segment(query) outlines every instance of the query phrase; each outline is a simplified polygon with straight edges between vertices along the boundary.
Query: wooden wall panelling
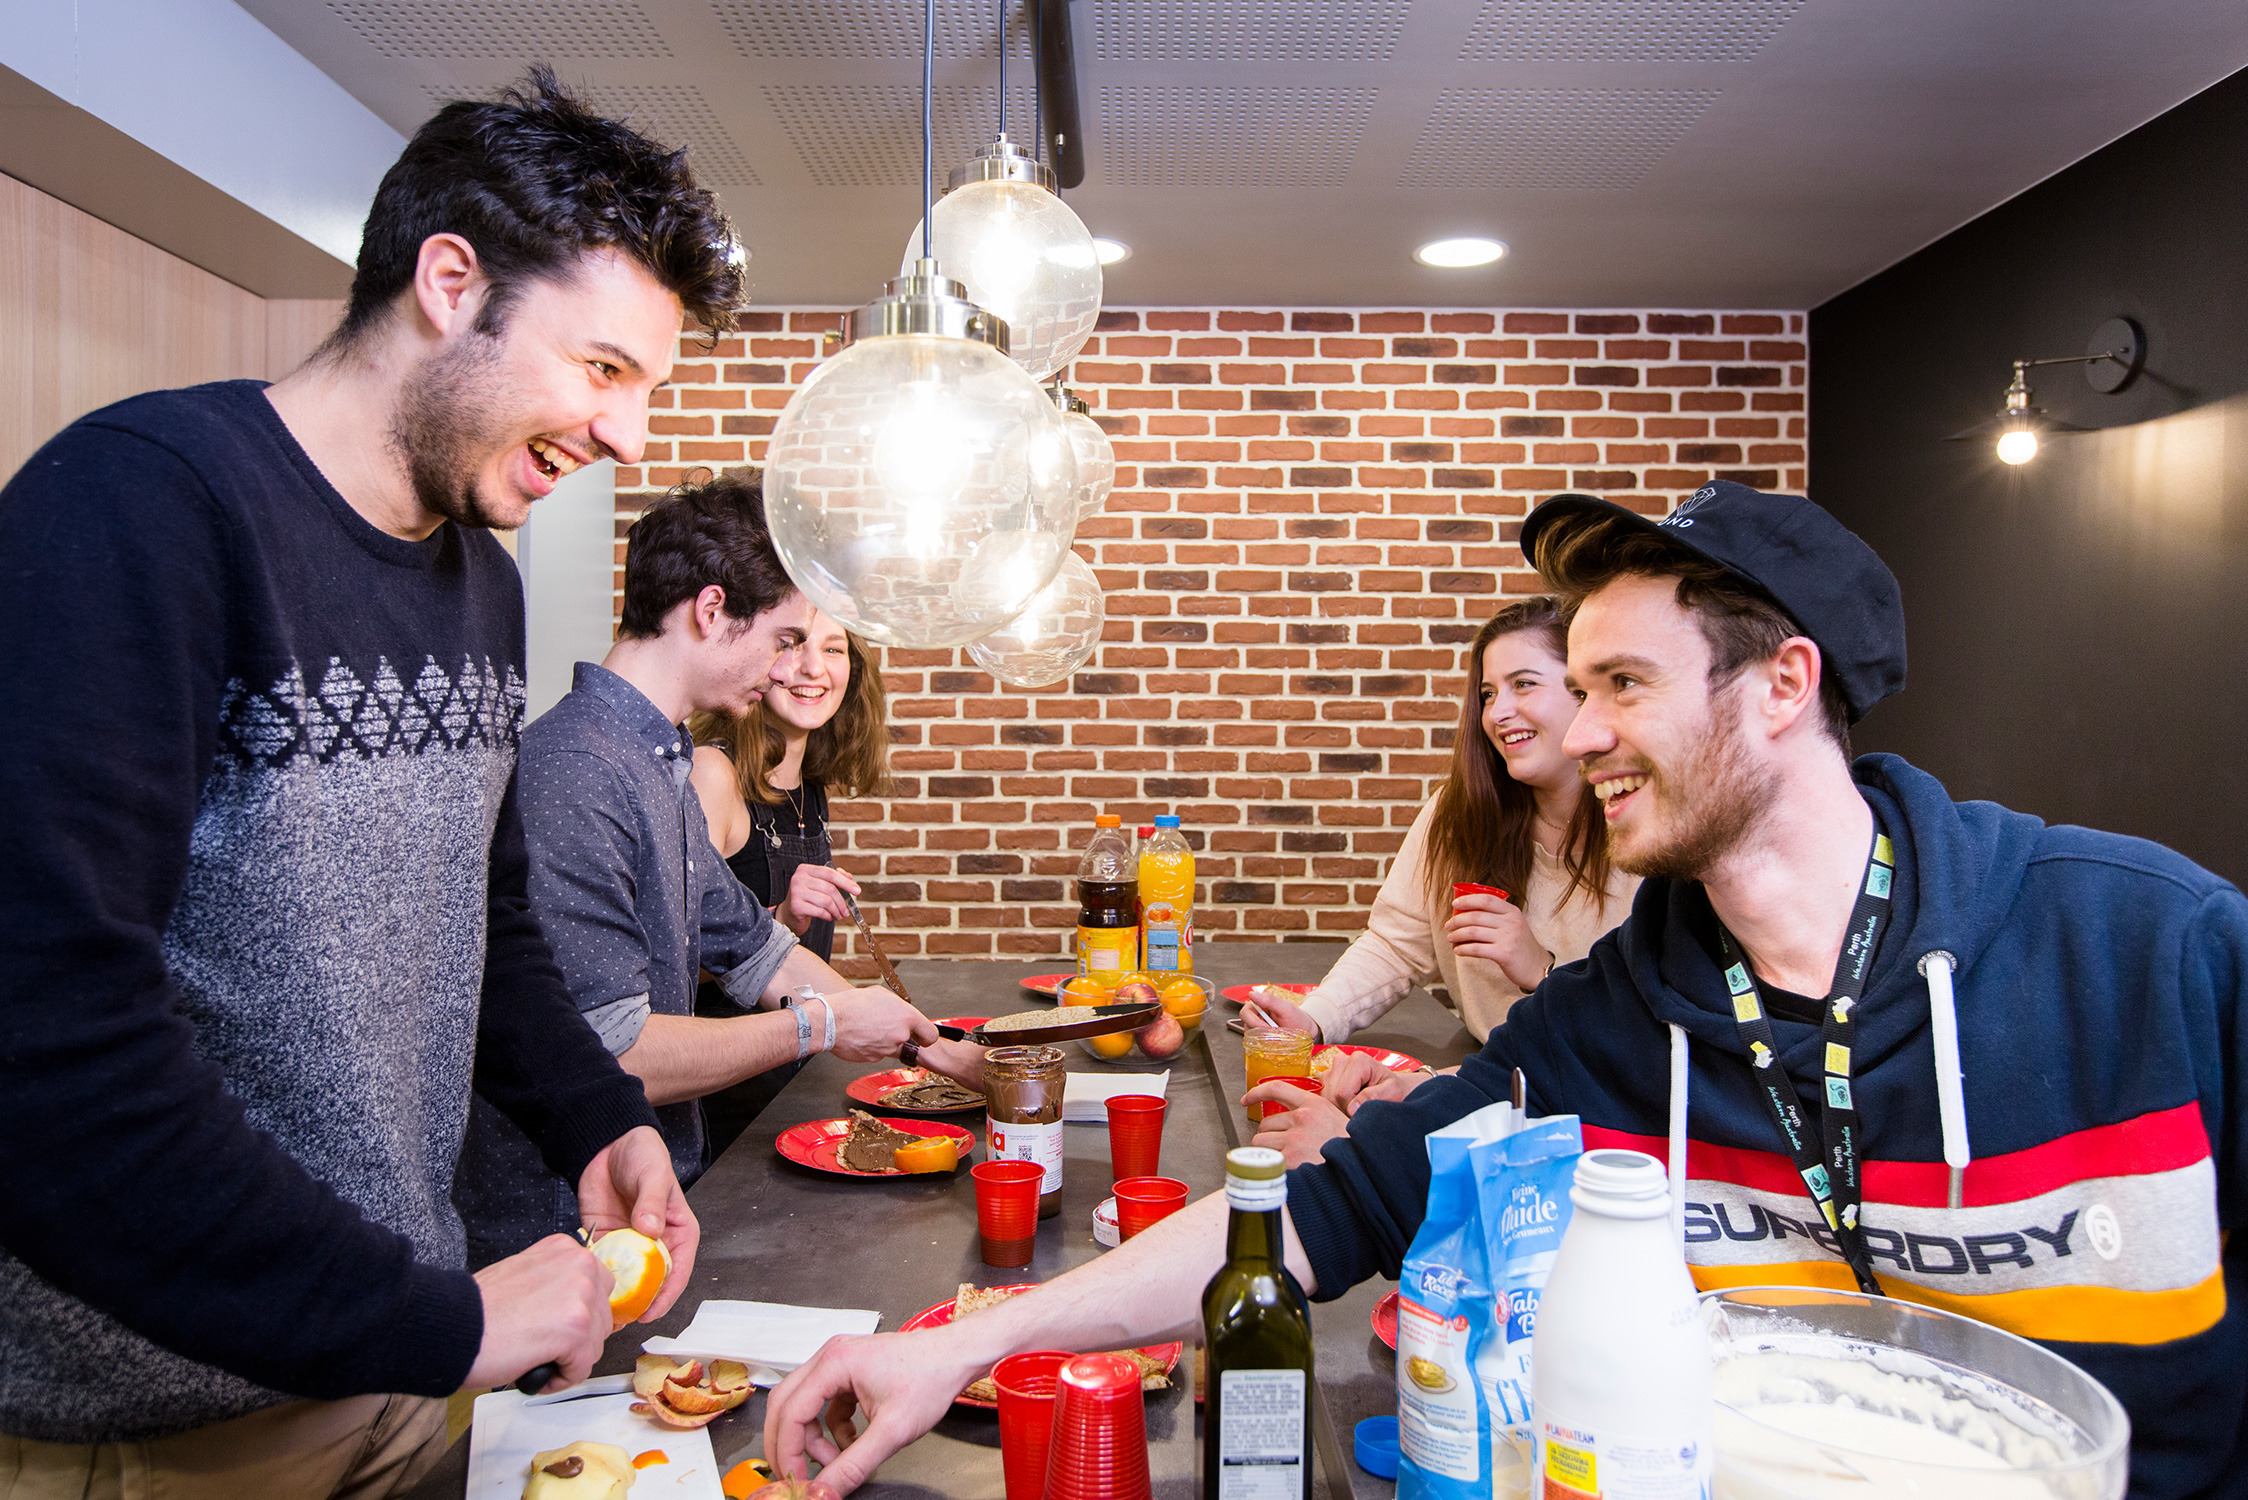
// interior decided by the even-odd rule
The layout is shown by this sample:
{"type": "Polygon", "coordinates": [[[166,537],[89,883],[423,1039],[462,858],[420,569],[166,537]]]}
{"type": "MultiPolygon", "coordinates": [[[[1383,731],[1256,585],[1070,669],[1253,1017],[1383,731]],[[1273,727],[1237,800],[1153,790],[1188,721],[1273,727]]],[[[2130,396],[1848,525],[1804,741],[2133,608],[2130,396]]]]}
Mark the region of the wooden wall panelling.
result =
{"type": "Polygon", "coordinates": [[[81,414],[139,392],[224,379],[266,376],[268,369],[267,318],[264,300],[15,180],[0,177],[0,474],[11,475],[40,443],[81,414]]]}

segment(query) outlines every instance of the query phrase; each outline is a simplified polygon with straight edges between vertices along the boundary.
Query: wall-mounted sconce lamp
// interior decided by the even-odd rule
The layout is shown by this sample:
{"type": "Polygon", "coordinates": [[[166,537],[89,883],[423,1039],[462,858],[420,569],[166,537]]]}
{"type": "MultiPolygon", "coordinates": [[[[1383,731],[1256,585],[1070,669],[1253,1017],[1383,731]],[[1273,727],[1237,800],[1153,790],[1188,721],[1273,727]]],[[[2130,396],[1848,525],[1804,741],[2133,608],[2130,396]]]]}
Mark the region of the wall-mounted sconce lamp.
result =
{"type": "Polygon", "coordinates": [[[2094,430],[2054,418],[2034,404],[2026,372],[2031,368],[2072,363],[2084,365],[2087,382],[2097,391],[2109,395],[2127,388],[2144,367],[2146,349],[2144,332],[2134,320],[2118,316],[2096,329],[2084,355],[2014,360],[2012,379],[2005,393],[2005,408],[1997,417],[1949,436],[1948,442],[1995,438],[1996,457],[2010,465],[2025,464],[2037,455],[2041,435],[2094,430]]]}

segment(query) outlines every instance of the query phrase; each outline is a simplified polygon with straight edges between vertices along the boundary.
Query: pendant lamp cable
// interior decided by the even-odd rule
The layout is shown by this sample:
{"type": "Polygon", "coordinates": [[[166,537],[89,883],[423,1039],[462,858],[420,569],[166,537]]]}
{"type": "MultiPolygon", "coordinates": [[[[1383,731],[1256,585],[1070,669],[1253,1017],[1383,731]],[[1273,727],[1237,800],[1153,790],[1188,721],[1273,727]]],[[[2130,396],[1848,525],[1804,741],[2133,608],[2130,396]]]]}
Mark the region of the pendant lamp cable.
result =
{"type": "Polygon", "coordinates": [[[999,86],[998,133],[1003,138],[1006,134],[1006,115],[1007,101],[1006,74],[1008,55],[1008,20],[1006,8],[1007,0],[996,0],[997,26],[999,50],[998,82],[999,86]]]}
{"type": "Polygon", "coordinates": [[[1041,161],[1045,130],[1042,94],[1043,75],[1042,0],[1029,0],[1033,37],[1034,88],[1033,161],[1041,161]]]}
{"type": "Polygon", "coordinates": [[[932,113],[935,0],[924,0],[924,61],[922,119],[924,210],[922,221],[922,260],[933,259],[933,118],[932,113]]]}

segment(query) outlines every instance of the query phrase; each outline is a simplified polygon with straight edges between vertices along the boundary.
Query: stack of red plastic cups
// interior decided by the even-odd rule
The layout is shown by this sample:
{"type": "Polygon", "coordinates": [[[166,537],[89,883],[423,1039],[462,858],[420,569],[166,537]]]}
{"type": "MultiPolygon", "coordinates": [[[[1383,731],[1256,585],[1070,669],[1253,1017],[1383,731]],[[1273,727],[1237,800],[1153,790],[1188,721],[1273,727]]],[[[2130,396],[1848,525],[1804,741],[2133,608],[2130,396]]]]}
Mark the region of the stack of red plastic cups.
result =
{"type": "Polygon", "coordinates": [[[1152,1500],[1140,1372],[1130,1361],[1116,1354],[1077,1355],[1060,1368],[1044,1500],[1152,1500]]]}

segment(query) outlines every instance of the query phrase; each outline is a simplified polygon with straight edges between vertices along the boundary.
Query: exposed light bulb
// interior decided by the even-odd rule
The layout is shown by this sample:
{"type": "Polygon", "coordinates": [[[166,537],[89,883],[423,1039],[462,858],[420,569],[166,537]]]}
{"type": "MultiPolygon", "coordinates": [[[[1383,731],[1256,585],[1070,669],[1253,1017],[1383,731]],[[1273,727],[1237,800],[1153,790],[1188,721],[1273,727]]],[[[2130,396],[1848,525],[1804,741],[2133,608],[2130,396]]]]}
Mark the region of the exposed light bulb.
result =
{"type": "Polygon", "coordinates": [[[2026,428],[2016,428],[2002,434],[1995,445],[1998,459],[2010,465],[2020,465],[2031,461],[2039,451],[2038,437],[2034,430],[2026,428]]]}
{"type": "Polygon", "coordinates": [[[1468,268],[1490,264],[1502,258],[1508,252],[1504,242],[1482,237],[1464,237],[1438,240],[1420,246],[1414,253],[1416,259],[1425,265],[1441,268],[1468,268]]]}
{"type": "Polygon", "coordinates": [[[1105,266],[1122,262],[1130,258],[1132,251],[1130,246],[1120,241],[1108,238],[1095,238],[1093,244],[1100,263],[1105,266]]]}
{"type": "Polygon", "coordinates": [[[1021,613],[1059,568],[1078,513],[1078,478],[1068,434],[1049,395],[998,349],[965,338],[901,334],[864,338],[825,362],[789,401],[769,441],[764,486],[769,527],[784,567],[815,604],[856,634],[881,644],[922,648],[957,646],[980,637],[1021,613]]]}
{"type": "Polygon", "coordinates": [[[1106,602],[1097,577],[1083,559],[1071,552],[1049,582],[1017,617],[967,647],[970,658],[1004,684],[1021,687],[1038,687],[1060,682],[1088,662],[1100,644],[1106,602]]]}
{"type": "MultiPolygon", "coordinates": [[[[1010,332],[1009,353],[1035,380],[1044,381],[1068,364],[1094,329],[1101,307],[1102,277],[1097,249],[1087,229],[1062,199],[1035,183],[1017,180],[981,180],[955,187],[936,203],[932,216],[934,256],[964,284],[967,299],[1007,322],[1010,332]]],[[[903,262],[908,270],[919,256],[922,230],[915,226],[903,262]]]]}

